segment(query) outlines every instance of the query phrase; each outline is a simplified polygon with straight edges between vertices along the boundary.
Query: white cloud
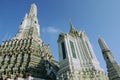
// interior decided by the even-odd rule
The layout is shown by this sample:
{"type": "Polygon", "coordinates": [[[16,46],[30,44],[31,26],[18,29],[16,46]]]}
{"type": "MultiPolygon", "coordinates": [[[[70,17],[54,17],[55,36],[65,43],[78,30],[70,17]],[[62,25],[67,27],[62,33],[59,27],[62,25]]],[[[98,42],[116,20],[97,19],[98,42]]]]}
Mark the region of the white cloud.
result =
{"type": "Polygon", "coordinates": [[[45,34],[45,32],[52,33],[59,33],[61,30],[57,28],[53,27],[48,27],[45,29],[44,27],[42,30],[45,34]]]}

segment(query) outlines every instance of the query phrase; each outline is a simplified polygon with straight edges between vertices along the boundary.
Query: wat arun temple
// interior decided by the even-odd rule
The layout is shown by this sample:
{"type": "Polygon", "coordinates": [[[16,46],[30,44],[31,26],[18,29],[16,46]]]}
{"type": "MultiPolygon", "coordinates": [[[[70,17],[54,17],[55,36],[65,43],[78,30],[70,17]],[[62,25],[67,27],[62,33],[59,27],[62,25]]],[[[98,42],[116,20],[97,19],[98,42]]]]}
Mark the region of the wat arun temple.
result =
{"type": "Polygon", "coordinates": [[[62,32],[59,34],[57,42],[58,42],[59,56],[59,61],[56,61],[53,56],[51,52],[50,47],[49,45],[44,43],[44,42],[41,38],[39,29],[40,27],[37,17],[37,7],[35,3],[33,3],[30,8],[29,12],[25,14],[25,16],[22,21],[19,27],[18,31],[14,37],[8,40],[3,41],[0,45],[0,80],[120,80],[120,67],[118,63],[115,60],[110,50],[104,40],[100,37],[98,40],[104,59],[106,63],[107,71],[107,73],[101,68],[99,62],[96,57],[89,39],[84,31],[78,31],[71,22],[70,25],[70,29],[68,33],[62,32]]]}

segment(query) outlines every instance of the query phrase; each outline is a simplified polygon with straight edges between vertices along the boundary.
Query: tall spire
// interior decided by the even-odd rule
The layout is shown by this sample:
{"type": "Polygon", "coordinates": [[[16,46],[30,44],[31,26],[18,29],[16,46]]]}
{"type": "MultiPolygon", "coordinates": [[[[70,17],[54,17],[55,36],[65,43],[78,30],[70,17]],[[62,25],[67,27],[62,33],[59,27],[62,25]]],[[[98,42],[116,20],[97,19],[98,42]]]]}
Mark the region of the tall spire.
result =
{"type": "Polygon", "coordinates": [[[108,47],[105,41],[104,41],[100,36],[98,40],[101,50],[108,49],[108,47]]]}
{"type": "Polygon", "coordinates": [[[78,32],[75,28],[70,19],[70,32],[68,33],[77,34],[78,32]]]}
{"type": "Polygon", "coordinates": [[[37,15],[37,7],[35,3],[33,3],[30,8],[30,10],[28,14],[26,14],[22,21],[18,32],[14,38],[20,39],[25,38],[32,37],[36,39],[36,38],[39,39],[40,37],[40,33],[39,28],[40,26],[38,22],[37,15]]]}
{"type": "Polygon", "coordinates": [[[34,2],[31,6],[29,14],[31,16],[37,16],[37,7],[35,3],[34,2]]]}
{"type": "Polygon", "coordinates": [[[120,67],[115,60],[112,54],[112,53],[109,49],[107,45],[103,39],[101,38],[99,38],[98,41],[103,54],[103,56],[107,66],[108,76],[110,80],[120,80],[120,67]]]}

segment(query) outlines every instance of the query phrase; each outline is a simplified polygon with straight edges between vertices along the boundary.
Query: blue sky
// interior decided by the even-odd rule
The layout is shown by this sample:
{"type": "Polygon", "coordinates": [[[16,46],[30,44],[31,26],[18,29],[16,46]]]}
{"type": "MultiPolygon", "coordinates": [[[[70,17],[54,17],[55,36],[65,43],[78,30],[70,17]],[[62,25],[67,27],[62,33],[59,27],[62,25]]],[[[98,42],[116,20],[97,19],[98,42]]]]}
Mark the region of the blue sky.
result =
{"type": "Polygon", "coordinates": [[[38,10],[38,16],[40,27],[40,32],[42,40],[46,43],[50,44],[51,50],[56,60],[57,59],[58,60],[58,48],[57,42],[58,36],[60,32],[69,32],[69,17],[72,21],[72,22],[76,28],[77,29],[80,31],[80,30],[84,30],[88,36],[92,45],[96,55],[99,61],[101,66],[106,70],[105,63],[103,59],[102,54],[100,48],[98,44],[98,37],[99,35],[103,37],[106,42],[113,53],[114,56],[118,63],[120,63],[120,48],[119,50],[120,44],[120,34],[120,4],[119,6],[120,0],[0,0],[0,41],[12,38],[17,32],[20,24],[26,12],[27,13],[29,10],[30,6],[32,3],[36,3],[38,10]]]}

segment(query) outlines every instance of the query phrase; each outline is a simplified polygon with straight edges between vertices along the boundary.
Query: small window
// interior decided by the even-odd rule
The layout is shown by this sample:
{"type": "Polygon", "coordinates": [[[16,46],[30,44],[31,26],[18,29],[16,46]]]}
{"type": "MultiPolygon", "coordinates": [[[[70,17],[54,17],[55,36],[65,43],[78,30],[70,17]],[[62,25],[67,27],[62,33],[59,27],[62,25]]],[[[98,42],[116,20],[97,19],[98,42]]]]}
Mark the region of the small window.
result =
{"type": "Polygon", "coordinates": [[[22,26],[22,21],[21,24],[22,26]]]}
{"type": "Polygon", "coordinates": [[[37,23],[37,21],[34,22],[37,23]]]}
{"type": "Polygon", "coordinates": [[[62,48],[63,59],[67,58],[66,57],[65,49],[65,45],[63,41],[61,44],[62,48]]]}
{"type": "Polygon", "coordinates": [[[105,57],[108,59],[109,59],[109,57],[105,57]]]}
{"type": "Polygon", "coordinates": [[[72,54],[73,58],[76,58],[76,55],[74,45],[72,41],[70,41],[70,43],[72,54]]]}

